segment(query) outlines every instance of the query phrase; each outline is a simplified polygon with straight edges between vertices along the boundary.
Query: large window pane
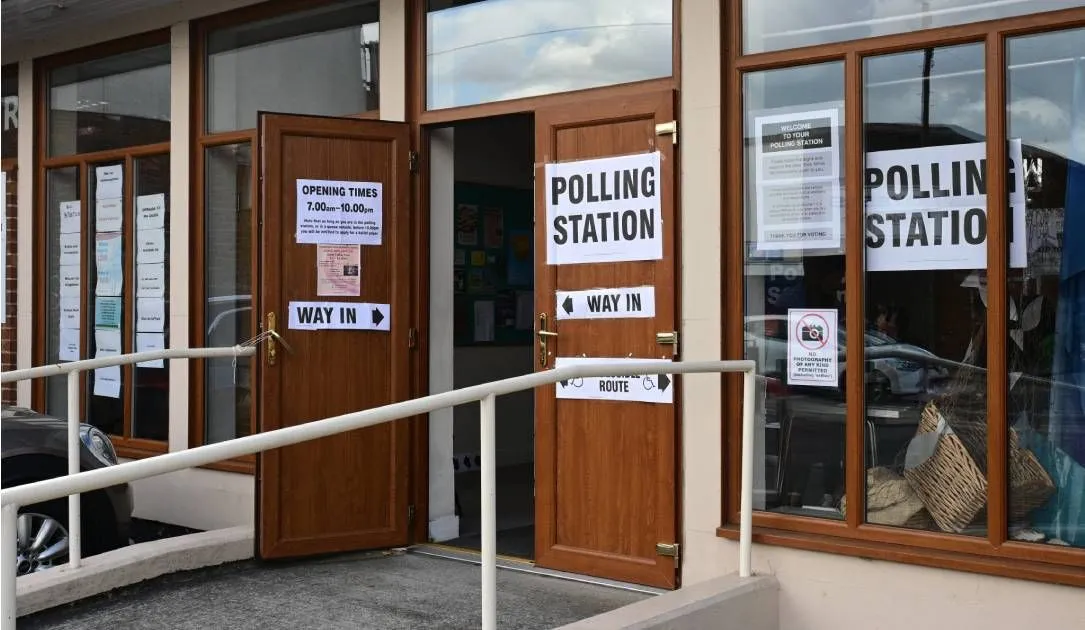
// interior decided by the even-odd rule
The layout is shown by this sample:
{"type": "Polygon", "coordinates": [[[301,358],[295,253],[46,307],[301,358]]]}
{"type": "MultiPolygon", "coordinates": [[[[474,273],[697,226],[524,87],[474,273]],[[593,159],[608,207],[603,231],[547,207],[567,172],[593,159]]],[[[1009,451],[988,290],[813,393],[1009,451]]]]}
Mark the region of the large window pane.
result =
{"type": "MultiPolygon", "coordinates": [[[[135,323],[130,347],[137,352],[169,348],[169,214],[169,155],[157,155],[134,160],[134,202],[135,244],[131,258],[134,263],[135,286],[128,310],[135,323]]],[[[132,437],[168,441],[169,409],[168,361],[138,363],[133,369],[132,437]]]]}
{"type": "Polygon", "coordinates": [[[83,153],[169,141],[170,125],[170,46],[163,45],[58,68],[50,72],[48,82],[48,153],[53,156],[83,153]]]}
{"type": "Polygon", "coordinates": [[[984,47],[977,44],[924,50],[868,59],[864,68],[865,213],[865,331],[848,331],[852,337],[864,336],[865,371],[866,520],[872,523],[984,535],[985,531],[986,481],[986,291],[986,235],[984,47]]]}
{"type": "MultiPolygon", "coordinates": [[[[252,215],[251,194],[252,160],[250,144],[244,143],[209,148],[206,153],[206,233],[205,238],[206,264],[205,346],[231,346],[252,337],[252,215]]],[[[248,435],[251,431],[252,392],[251,387],[251,360],[214,359],[206,361],[205,441],[210,443],[248,435]]]]}
{"type": "Polygon", "coordinates": [[[750,74],[745,78],[745,345],[745,357],[756,360],[759,371],[757,454],[755,462],[755,505],[758,509],[840,519],[839,503],[844,491],[845,404],[843,351],[844,344],[843,319],[845,259],[843,249],[843,63],[834,63],[750,74]],[[801,356],[792,356],[793,349],[812,347],[801,356]]]}
{"type": "Polygon", "coordinates": [[[672,0],[429,0],[427,4],[427,109],[437,109],[575,90],[670,76],[672,72],[672,0]]]}
{"type": "MultiPolygon", "coordinates": [[[[88,164],[87,231],[94,237],[85,239],[87,250],[87,286],[89,290],[83,319],[87,324],[87,356],[95,358],[116,356],[126,351],[123,341],[125,327],[130,324],[124,306],[126,300],[124,252],[126,247],[124,181],[130,174],[126,172],[123,161],[88,164]]],[[[87,373],[87,421],[110,435],[124,436],[124,366],[116,366],[97,369],[87,373]]]]}
{"type": "MultiPolygon", "coordinates": [[[[80,350],[80,334],[83,324],[79,315],[81,288],[86,281],[82,277],[81,231],[79,205],[80,201],[79,168],[75,166],[46,170],[46,236],[47,282],[45,322],[59,322],[47,327],[45,362],[50,364],[87,358],[80,350]],[[62,213],[66,214],[67,220],[62,221],[62,213]]],[[[67,419],[67,379],[63,375],[46,378],[46,413],[67,419]]]]}
{"type": "Polygon", "coordinates": [[[378,107],[379,43],[379,3],[375,0],[360,0],[287,15],[219,30],[210,34],[207,41],[207,131],[212,133],[256,127],[258,111],[319,115],[340,116],[374,110],[378,107]]]}
{"type": "Polygon", "coordinates": [[[1079,351],[1085,338],[1085,176],[1085,28],[1009,40],[1007,52],[1007,108],[1008,138],[1022,142],[1026,238],[1023,245],[1028,266],[1010,269],[1008,293],[1011,301],[1008,337],[1010,440],[1008,511],[1011,539],[1085,547],[1085,356],[1079,351]]]}
{"type": "Polygon", "coordinates": [[[746,54],[827,43],[969,23],[1068,8],[1085,4],[1084,0],[899,0],[891,1],[855,0],[743,0],[744,48],[746,54]]]}

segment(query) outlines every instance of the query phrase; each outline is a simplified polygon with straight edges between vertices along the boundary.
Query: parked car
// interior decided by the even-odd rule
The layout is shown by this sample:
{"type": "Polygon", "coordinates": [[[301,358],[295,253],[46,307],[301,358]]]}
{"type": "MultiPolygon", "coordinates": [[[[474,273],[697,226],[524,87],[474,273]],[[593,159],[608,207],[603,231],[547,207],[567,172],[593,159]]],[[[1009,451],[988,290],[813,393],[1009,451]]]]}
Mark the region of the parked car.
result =
{"type": "MultiPolygon", "coordinates": [[[[29,409],[3,405],[0,443],[2,451],[2,486],[6,488],[67,475],[67,422],[29,409]]],[[[19,507],[17,542],[18,575],[23,575],[65,564],[69,556],[68,501],[66,497],[38,504],[19,507]]],[[[81,494],[82,554],[86,557],[128,545],[133,504],[131,489],[127,483],[81,494]]],[[[107,435],[91,425],[81,424],[80,470],[85,471],[116,465],[117,457],[113,446],[107,435]]]]}

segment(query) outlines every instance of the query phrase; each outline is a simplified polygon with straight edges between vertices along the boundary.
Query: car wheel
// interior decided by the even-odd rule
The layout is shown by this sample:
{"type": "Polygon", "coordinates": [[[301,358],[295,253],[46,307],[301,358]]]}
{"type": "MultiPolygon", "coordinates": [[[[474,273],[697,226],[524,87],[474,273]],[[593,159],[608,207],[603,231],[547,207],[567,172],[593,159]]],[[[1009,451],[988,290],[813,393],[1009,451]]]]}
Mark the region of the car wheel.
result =
{"type": "Polygon", "coordinates": [[[63,500],[57,500],[22,508],[19,512],[16,531],[17,547],[17,575],[24,575],[67,564],[69,556],[69,537],[67,507],[67,502],[63,500]]]}

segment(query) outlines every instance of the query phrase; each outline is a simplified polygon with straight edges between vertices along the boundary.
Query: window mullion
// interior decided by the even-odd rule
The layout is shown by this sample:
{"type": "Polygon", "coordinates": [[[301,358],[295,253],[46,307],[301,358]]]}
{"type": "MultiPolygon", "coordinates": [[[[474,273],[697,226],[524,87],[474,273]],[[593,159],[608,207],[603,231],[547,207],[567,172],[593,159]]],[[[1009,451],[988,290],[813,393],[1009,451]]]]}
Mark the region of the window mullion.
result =
{"type": "MultiPolygon", "coordinates": [[[[845,167],[845,217],[844,221],[845,243],[845,328],[850,339],[854,335],[861,339],[864,328],[864,307],[863,288],[864,270],[863,173],[863,120],[861,56],[852,50],[845,58],[845,113],[844,117],[845,167]]],[[[846,393],[845,494],[847,502],[846,520],[849,528],[855,528],[862,524],[866,510],[864,486],[866,465],[864,459],[864,348],[862,343],[848,343],[846,347],[846,393]]]]}

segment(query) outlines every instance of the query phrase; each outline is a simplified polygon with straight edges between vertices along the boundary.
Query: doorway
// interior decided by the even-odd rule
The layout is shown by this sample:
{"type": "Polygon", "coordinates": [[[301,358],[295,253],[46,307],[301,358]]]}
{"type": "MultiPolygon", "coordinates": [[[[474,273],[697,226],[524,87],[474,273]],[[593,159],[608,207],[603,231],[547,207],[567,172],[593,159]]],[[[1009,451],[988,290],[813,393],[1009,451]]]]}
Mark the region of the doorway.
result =
{"type": "MultiPolygon", "coordinates": [[[[456,389],[533,372],[534,255],[533,248],[534,195],[533,187],[534,123],[532,114],[517,114],[462,122],[430,131],[431,181],[430,185],[432,278],[431,289],[436,304],[451,305],[451,309],[435,307],[433,319],[443,319],[433,339],[433,357],[444,369],[438,378],[444,386],[456,389]]],[[[498,429],[496,437],[498,554],[530,560],[534,554],[534,392],[526,391],[503,396],[497,400],[498,429]]],[[[438,449],[445,460],[438,464],[446,471],[451,463],[451,479],[442,490],[452,492],[452,513],[459,526],[446,529],[444,544],[476,550],[481,548],[480,443],[478,405],[463,405],[440,417],[435,424],[446,424],[438,449]]]]}

